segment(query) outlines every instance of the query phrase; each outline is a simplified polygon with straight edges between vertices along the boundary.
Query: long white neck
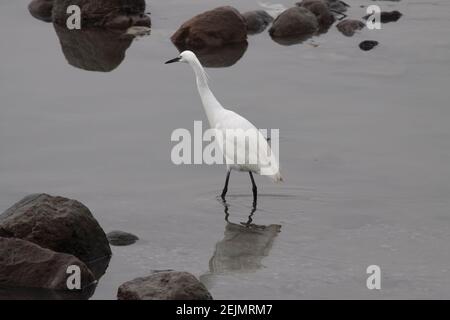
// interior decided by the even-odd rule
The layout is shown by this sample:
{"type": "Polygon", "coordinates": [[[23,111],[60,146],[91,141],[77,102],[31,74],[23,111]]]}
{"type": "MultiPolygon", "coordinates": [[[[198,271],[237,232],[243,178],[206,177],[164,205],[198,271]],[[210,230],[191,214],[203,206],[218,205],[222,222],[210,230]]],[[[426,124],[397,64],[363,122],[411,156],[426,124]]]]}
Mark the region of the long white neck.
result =
{"type": "Polygon", "coordinates": [[[205,111],[207,117],[211,127],[215,127],[215,116],[219,111],[223,110],[223,108],[209,88],[207,76],[205,71],[201,64],[197,58],[189,62],[195,73],[198,91],[205,111]]]}

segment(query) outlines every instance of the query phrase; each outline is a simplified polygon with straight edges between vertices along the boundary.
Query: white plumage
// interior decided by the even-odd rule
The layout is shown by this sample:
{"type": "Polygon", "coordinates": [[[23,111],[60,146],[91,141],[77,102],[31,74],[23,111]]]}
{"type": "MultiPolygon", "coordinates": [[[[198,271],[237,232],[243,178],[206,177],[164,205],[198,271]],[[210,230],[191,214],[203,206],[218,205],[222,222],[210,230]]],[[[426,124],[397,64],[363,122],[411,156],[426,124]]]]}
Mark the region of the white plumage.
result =
{"type": "Polygon", "coordinates": [[[231,170],[250,172],[253,187],[254,205],[256,205],[257,192],[252,173],[266,175],[274,181],[278,182],[283,180],[279,169],[279,165],[265,138],[257,128],[249,121],[240,115],[233,111],[225,109],[218,101],[209,88],[207,75],[199,60],[193,52],[189,51],[184,51],[176,58],[165,63],[181,62],[188,63],[193,69],[195,73],[198,91],[207,117],[211,128],[215,129],[216,133],[224,137],[223,141],[219,142],[219,146],[226,159],[227,167],[227,177],[224,189],[222,193],[222,197],[225,201],[229,178],[231,170]]]}

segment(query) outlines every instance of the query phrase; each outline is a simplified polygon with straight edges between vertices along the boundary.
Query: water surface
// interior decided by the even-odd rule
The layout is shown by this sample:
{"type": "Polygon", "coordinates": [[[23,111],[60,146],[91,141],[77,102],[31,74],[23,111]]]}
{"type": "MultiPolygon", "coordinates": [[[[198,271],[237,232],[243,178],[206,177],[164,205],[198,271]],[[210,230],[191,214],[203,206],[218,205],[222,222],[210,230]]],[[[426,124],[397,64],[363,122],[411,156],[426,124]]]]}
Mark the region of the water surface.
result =
{"type": "MultiPolygon", "coordinates": [[[[398,22],[383,25],[382,31],[365,30],[351,38],[344,37],[333,26],[328,33],[293,46],[283,46],[272,41],[266,32],[249,38],[249,44],[242,58],[231,67],[209,69],[212,89],[223,104],[247,117],[260,128],[279,128],[281,135],[280,157],[285,184],[276,185],[261,177],[257,177],[260,194],[257,210],[252,217],[255,229],[242,228],[252,210],[251,184],[247,174],[232,173],[228,201],[229,225],[225,220],[224,206],[217,199],[225,178],[225,168],[218,166],[174,166],[170,160],[172,130],[179,128],[193,129],[193,120],[205,120],[191,70],[187,65],[163,65],[164,61],[176,56],[178,52],[168,39],[181,23],[199,12],[229,3],[242,11],[259,8],[256,1],[207,1],[155,0],[148,2],[153,24],[152,35],[131,43],[122,62],[111,72],[93,72],[76,68],[67,62],[53,26],[34,19],[27,12],[28,0],[0,1],[0,38],[3,44],[0,56],[0,208],[1,212],[29,193],[42,192],[74,198],[88,206],[106,231],[118,229],[137,234],[143,240],[129,247],[113,247],[114,256],[93,297],[97,299],[115,299],[118,286],[125,281],[149,274],[151,270],[172,269],[191,272],[202,279],[216,299],[395,298],[450,298],[450,202],[450,116],[448,83],[450,79],[450,4],[447,0],[378,2],[385,10],[400,10],[404,15],[398,22]],[[369,291],[366,287],[366,268],[374,263],[382,268],[382,291],[369,291]],[[358,47],[359,42],[369,39],[379,41],[380,45],[370,52],[363,52],[358,47]]],[[[361,5],[373,4],[368,0],[347,0],[352,5],[349,16],[359,18],[366,14],[361,5]]],[[[289,7],[291,1],[278,1],[289,7]]]]}

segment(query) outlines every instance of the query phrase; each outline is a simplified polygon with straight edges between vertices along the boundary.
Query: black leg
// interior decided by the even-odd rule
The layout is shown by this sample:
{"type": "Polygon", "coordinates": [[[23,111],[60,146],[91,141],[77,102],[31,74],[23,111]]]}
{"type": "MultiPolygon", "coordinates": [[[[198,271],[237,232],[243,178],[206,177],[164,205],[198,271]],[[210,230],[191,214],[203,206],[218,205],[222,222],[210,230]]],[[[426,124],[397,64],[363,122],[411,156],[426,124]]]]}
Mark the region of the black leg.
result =
{"type": "Polygon", "coordinates": [[[251,180],[252,184],[253,198],[253,206],[256,207],[257,203],[257,186],[256,186],[252,172],[249,172],[249,173],[251,180]]]}
{"type": "Polygon", "coordinates": [[[223,201],[225,201],[225,197],[228,190],[228,185],[230,177],[230,175],[231,171],[228,171],[226,177],[225,185],[222,192],[221,197],[223,201]]]}

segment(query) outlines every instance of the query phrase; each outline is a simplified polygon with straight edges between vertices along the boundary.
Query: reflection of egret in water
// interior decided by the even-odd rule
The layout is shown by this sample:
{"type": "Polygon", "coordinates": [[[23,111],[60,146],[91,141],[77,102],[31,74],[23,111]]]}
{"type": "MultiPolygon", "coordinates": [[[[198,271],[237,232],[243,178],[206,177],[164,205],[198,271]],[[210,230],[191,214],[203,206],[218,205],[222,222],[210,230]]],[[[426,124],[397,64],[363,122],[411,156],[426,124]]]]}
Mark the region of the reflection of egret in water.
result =
{"type": "Polygon", "coordinates": [[[220,274],[250,272],[256,271],[263,267],[262,260],[269,255],[271,248],[276,237],[281,230],[281,225],[257,225],[253,223],[254,215],[257,208],[253,206],[247,221],[239,224],[230,222],[229,205],[223,201],[226,224],[223,239],[216,244],[214,253],[209,262],[209,272],[200,277],[205,284],[211,286],[214,276],[220,274]]]}
{"type": "Polygon", "coordinates": [[[191,48],[184,46],[176,45],[176,46],[180,53],[186,50],[190,50],[194,52],[201,63],[205,67],[212,68],[216,68],[229,67],[235,64],[242,58],[246,51],[249,43],[245,41],[240,43],[235,43],[219,47],[206,47],[199,49],[191,48]]]}
{"type": "Polygon", "coordinates": [[[133,41],[134,36],[126,34],[122,31],[98,28],[87,28],[79,30],[69,30],[65,27],[54,24],[55,29],[61,45],[64,54],[69,64],[77,68],[90,71],[109,72],[115,69],[121,64],[125,57],[125,53],[133,41]]]}

